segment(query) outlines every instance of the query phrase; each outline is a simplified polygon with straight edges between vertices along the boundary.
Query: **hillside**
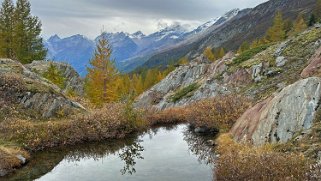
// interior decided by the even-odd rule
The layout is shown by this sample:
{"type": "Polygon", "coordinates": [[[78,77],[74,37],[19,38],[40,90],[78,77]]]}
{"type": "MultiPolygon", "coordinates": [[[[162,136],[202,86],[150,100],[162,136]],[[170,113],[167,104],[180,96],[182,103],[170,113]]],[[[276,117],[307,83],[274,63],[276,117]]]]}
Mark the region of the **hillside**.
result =
{"type": "Polygon", "coordinates": [[[166,65],[169,60],[177,60],[181,57],[187,55],[191,58],[194,58],[200,55],[206,47],[210,47],[214,48],[223,47],[228,50],[236,50],[245,41],[250,42],[257,38],[259,38],[263,36],[272,23],[273,18],[276,11],[281,11],[283,14],[285,19],[289,19],[293,21],[299,12],[309,15],[313,8],[316,0],[272,0],[251,9],[246,9],[241,11],[231,20],[219,27],[210,28],[206,35],[199,38],[193,41],[182,44],[165,51],[163,51],[151,57],[143,66],[148,67],[156,67],[160,65],[166,65]]]}

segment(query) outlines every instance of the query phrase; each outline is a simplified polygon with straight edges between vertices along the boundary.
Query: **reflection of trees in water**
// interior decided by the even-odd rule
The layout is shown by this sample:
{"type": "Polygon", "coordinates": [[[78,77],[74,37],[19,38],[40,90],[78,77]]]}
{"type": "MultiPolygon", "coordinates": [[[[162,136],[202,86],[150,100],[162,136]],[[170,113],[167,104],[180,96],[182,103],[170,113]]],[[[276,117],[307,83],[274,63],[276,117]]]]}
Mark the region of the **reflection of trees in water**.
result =
{"type": "Polygon", "coordinates": [[[129,146],[127,146],[119,151],[119,156],[125,163],[125,165],[121,171],[121,172],[123,175],[127,173],[133,175],[131,174],[136,173],[135,167],[136,163],[136,159],[144,159],[142,156],[141,152],[144,151],[144,147],[139,144],[143,141],[137,140],[138,141],[129,146]]]}
{"type": "Polygon", "coordinates": [[[103,144],[101,143],[93,144],[85,147],[81,145],[80,149],[73,149],[65,156],[65,160],[72,162],[87,158],[87,159],[91,158],[97,161],[110,155],[118,155],[121,160],[124,161],[124,167],[120,171],[123,175],[127,173],[132,174],[136,172],[135,167],[137,159],[144,159],[142,156],[142,151],[144,151],[144,147],[140,145],[142,141],[137,138],[137,136],[133,137],[123,140],[115,140],[111,142],[103,144]]]}
{"type": "Polygon", "coordinates": [[[184,136],[184,139],[187,143],[190,151],[197,156],[199,161],[203,163],[209,164],[214,163],[215,159],[214,146],[212,146],[208,144],[208,140],[213,139],[214,136],[213,135],[203,136],[198,135],[192,132],[191,130],[187,129],[183,132],[184,136]]]}
{"type": "Polygon", "coordinates": [[[49,172],[63,160],[70,162],[76,162],[82,159],[90,159],[99,160],[108,156],[117,154],[122,155],[126,155],[121,158],[125,163],[124,169],[125,168],[133,173],[134,168],[135,164],[135,159],[140,159],[143,148],[140,144],[140,142],[137,135],[133,135],[133,136],[126,139],[120,140],[115,140],[97,143],[86,144],[54,149],[46,151],[40,152],[34,154],[32,159],[26,166],[21,169],[17,170],[15,174],[7,176],[4,180],[8,181],[13,180],[33,180],[37,179],[41,177],[49,172]]]}

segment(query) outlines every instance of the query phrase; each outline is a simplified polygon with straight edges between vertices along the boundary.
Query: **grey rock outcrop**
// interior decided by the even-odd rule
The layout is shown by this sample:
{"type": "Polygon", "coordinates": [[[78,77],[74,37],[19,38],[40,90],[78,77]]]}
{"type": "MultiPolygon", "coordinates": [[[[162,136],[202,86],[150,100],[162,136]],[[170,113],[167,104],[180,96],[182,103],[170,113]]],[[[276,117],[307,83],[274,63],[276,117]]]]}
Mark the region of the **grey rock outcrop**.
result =
{"type": "Polygon", "coordinates": [[[69,115],[75,112],[85,110],[79,103],[74,102],[67,98],[57,86],[51,83],[47,80],[43,78],[39,75],[30,71],[17,61],[12,60],[8,59],[0,59],[0,102],[4,102],[6,105],[0,106],[0,110],[5,106],[12,108],[14,107],[24,112],[31,112],[27,115],[31,115],[36,117],[47,118],[69,115]]]}
{"type": "Polygon", "coordinates": [[[321,78],[313,77],[312,77],[299,81],[285,88],[279,93],[259,103],[247,111],[238,119],[231,131],[231,133],[237,141],[248,141],[256,145],[261,145],[267,143],[285,143],[291,139],[296,135],[300,133],[307,133],[312,126],[321,98],[321,78]]]}
{"type": "Polygon", "coordinates": [[[229,59],[230,58],[223,59],[212,64],[206,63],[198,59],[203,59],[199,58],[193,62],[189,65],[179,67],[168,75],[168,76],[159,83],[153,87],[149,90],[143,93],[135,102],[135,106],[141,108],[150,108],[152,107],[161,110],[172,107],[182,106],[187,105],[193,102],[207,98],[216,96],[218,94],[224,94],[228,92],[227,88],[219,84],[215,79],[217,75],[225,71],[225,64],[221,62],[229,59]],[[174,103],[171,98],[177,91],[194,83],[198,84],[200,86],[190,96],[184,97],[174,103]]]}
{"type": "Polygon", "coordinates": [[[68,64],[59,62],[45,61],[34,61],[30,64],[26,65],[26,68],[40,75],[41,76],[47,71],[50,66],[50,65],[54,65],[57,69],[63,75],[66,80],[65,79],[65,84],[66,84],[63,90],[64,93],[71,91],[75,92],[76,94],[80,96],[84,94],[84,82],[76,71],[68,64]]]}
{"type": "Polygon", "coordinates": [[[276,66],[278,67],[282,67],[286,64],[287,60],[284,56],[280,56],[276,58],[276,66]]]}

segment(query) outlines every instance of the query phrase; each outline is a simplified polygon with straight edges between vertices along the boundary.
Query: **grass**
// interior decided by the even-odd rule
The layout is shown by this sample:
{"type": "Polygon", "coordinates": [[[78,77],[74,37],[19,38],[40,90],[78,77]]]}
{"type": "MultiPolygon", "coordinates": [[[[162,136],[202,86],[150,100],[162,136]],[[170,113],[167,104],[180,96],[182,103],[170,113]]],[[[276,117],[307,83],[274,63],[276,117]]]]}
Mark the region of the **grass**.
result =
{"type": "Polygon", "coordinates": [[[239,64],[245,61],[250,59],[257,54],[265,50],[269,47],[270,47],[269,43],[268,45],[264,45],[245,51],[235,58],[233,61],[234,64],[239,64]]]}
{"type": "Polygon", "coordinates": [[[219,96],[205,100],[199,101],[192,104],[188,106],[168,109],[163,111],[158,112],[150,113],[147,120],[153,124],[162,123],[181,123],[183,122],[192,124],[193,126],[200,127],[204,126],[208,128],[220,129],[223,132],[229,130],[235,122],[245,111],[251,104],[250,100],[244,97],[235,95],[226,95],[224,96],[219,96]]]}
{"type": "Polygon", "coordinates": [[[196,83],[195,83],[188,85],[188,86],[181,89],[177,91],[174,95],[170,97],[171,101],[175,103],[179,101],[180,100],[185,97],[189,97],[193,95],[191,94],[201,86],[196,83]]]}
{"type": "Polygon", "coordinates": [[[303,156],[305,155],[298,153],[286,153],[275,151],[273,145],[266,145],[259,147],[255,147],[250,145],[237,143],[227,134],[222,134],[217,140],[218,145],[217,150],[220,155],[218,160],[216,162],[215,176],[217,180],[237,181],[240,180],[307,180],[307,174],[310,169],[310,161],[303,156]]]}
{"type": "Polygon", "coordinates": [[[141,129],[145,126],[145,122],[141,118],[138,112],[137,113],[122,104],[110,104],[101,109],[94,110],[86,115],[80,114],[64,120],[55,120],[39,122],[35,122],[33,121],[20,119],[5,121],[0,124],[0,135],[3,140],[14,142],[25,147],[26,149],[35,151],[58,146],[71,145],[88,141],[98,141],[110,138],[121,138],[132,132],[141,129]]]}

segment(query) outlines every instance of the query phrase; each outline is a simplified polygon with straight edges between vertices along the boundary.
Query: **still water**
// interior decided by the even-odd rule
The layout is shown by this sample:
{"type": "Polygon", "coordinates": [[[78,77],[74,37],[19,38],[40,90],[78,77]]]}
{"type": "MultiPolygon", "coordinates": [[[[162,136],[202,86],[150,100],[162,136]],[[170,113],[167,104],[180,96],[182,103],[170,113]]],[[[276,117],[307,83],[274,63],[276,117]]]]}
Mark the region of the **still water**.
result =
{"type": "Polygon", "coordinates": [[[95,180],[100,181],[211,181],[213,177],[213,165],[208,163],[213,161],[216,157],[212,153],[212,147],[206,145],[207,138],[195,135],[189,131],[187,125],[180,125],[174,127],[153,129],[142,135],[134,135],[124,140],[111,141],[100,143],[88,144],[75,147],[54,150],[36,153],[33,159],[27,166],[5,179],[8,180],[21,180],[54,181],[91,181],[95,180]]]}

